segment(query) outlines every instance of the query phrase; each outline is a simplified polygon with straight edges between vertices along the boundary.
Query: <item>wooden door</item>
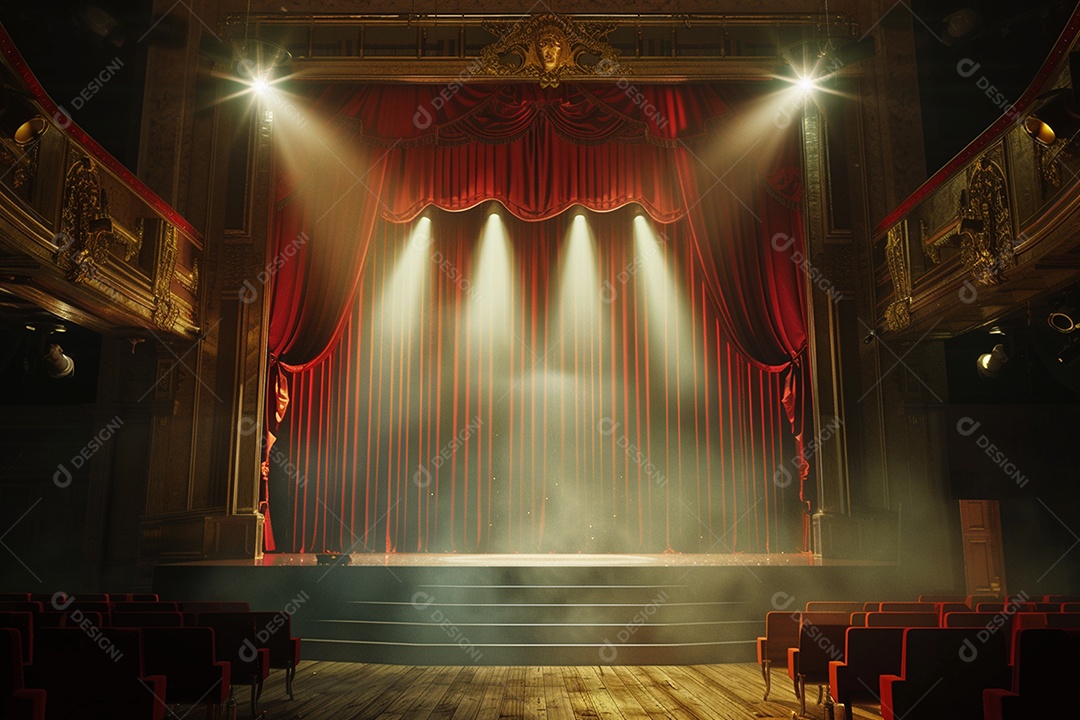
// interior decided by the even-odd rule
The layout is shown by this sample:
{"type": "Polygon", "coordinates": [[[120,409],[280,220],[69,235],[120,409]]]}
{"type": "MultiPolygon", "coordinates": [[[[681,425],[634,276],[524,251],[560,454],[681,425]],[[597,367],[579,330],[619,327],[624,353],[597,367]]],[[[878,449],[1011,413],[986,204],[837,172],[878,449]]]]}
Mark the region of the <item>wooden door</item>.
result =
{"type": "Polygon", "coordinates": [[[960,509],[965,570],[966,592],[970,595],[995,595],[1005,598],[1006,588],[1002,536],[998,500],[960,500],[960,509]]]}

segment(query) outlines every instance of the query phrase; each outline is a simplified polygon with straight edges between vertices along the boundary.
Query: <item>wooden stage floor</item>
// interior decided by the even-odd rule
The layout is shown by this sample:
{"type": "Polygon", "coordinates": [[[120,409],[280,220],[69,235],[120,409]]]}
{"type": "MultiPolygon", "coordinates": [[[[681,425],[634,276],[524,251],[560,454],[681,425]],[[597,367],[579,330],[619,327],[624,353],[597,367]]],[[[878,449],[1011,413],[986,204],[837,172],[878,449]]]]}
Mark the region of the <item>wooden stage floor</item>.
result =
{"type": "MultiPolygon", "coordinates": [[[[768,702],[762,701],[763,683],[758,665],[750,663],[680,666],[410,666],[304,661],[294,680],[295,701],[288,701],[281,671],[273,671],[264,688],[260,709],[268,720],[392,720],[568,720],[579,718],[614,720],[649,720],[662,717],[683,720],[742,720],[789,717],[799,706],[784,672],[774,672],[772,693],[768,702]]],[[[854,708],[855,720],[880,720],[881,715],[868,708],[854,708]]],[[[810,693],[809,718],[823,718],[824,708],[813,703],[817,693],[810,693]]],[[[241,713],[246,713],[247,690],[236,691],[241,713]]]]}

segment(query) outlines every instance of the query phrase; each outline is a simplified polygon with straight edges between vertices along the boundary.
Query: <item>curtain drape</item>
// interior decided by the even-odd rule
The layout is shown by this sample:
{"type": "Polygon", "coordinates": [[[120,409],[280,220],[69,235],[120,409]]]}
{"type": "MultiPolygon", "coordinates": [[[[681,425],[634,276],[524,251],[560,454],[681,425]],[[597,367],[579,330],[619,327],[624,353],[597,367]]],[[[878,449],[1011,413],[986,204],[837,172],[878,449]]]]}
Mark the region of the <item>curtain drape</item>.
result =
{"type": "MultiPolygon", "coordinates": [[[[288,406],[290,375],[322,362],[341,337],[378,217],[396,223],[411,221],[429,205],[457,212],[494,199],[523,221],[546,221],[576,205],[604,213],[636,202],[657,223],[685,220],[707,292],[734,344],[747,360],[766,372],[787,371],[789,420],[801,445],[805,363],[796,362],[805,347],[805,312],[800,272],[791,252],[801,248],[797,146],[795,133],[766,123],[757,130],[769,136],[774,152],[754,153],[720,169],[707,160],[710,146],[726,142],[725,132],[745,99],[740,90],[708,84],[636,85],[614,84],[565,84],[553,90],[530,85],[400,85],[331,86],[314,102],[309,115],[331,138],[313,149],[283,148],[275,229],[269,350],[271,359],[265,455],[269,459],[275,434],[288,406]],[[772,241],[780,233],[793,239],[787,244],[772,241]]],[[[799,480],[808,504],[811,490],[803,462],[799,480]]]]}

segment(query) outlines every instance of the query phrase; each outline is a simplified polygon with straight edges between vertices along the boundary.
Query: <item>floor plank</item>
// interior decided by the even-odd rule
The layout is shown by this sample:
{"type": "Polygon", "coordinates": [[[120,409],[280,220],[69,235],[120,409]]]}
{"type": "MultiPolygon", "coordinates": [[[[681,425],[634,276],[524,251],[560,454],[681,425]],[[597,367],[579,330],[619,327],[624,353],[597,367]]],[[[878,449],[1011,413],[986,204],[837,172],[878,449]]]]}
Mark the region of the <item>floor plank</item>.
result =
{"type": "MultiPolygon", "coordinates": [[[[327,662],[302,662],[294,682],[296,700],[288,701],[280,671],[274,671],[265,685],[260,706],[267,720],[313,720],[346,718],[356,720],[724,720],[788,718],[799,705],[788,683],[775,682],[769,702],[762,702],[763,683],[756,663],[685,666],[565,666],[542,667],[446,666],[423,667],[327,662]]],[[[854,720],[882,720],[875,708],[854,708],[854,720]]],[[[823,708],[812,703],[808,707],[809,718],[823,718],[823,708]]],[[[242,709],[247,703],[246,690],[237,690],[237,699],[242,709]]],[[[179,708],[178,716],[188,708],[179,708]]]]}

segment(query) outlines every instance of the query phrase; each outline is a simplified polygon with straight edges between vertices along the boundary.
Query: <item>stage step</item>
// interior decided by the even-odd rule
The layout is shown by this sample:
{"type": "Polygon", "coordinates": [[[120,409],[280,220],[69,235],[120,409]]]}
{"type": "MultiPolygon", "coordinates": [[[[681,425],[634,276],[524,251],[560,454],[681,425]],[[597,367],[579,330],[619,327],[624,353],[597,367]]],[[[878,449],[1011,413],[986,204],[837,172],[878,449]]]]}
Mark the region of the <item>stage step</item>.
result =
{"type": "MultiPolygon", "coordinates": [[[[752,565],[741,560],[727,565],[608,565],[602,556],[592,565],[559,565],[554,558],[538,556],[527,566],[487,566],[443,564],[318,566],[312,561],[294,565],[192,563],[158,567],[153,588],[166,600],[248,600],[254,609],[291,613],[293,635],[303,638],[301,652],[304,659],[420,665],[673,665],[755,661],[755,638],[763,633],[767,611],[799,608],[808,599],[845,599],[904,595],[879,568],[752,565]]],[[[614,564],[627,556],[611,556],[614,564]]]]}
{"type": "MultiPolygon", "coordinates": [[[[751,660],[763,618],[759,604],[739,599],[719,598],[713,589],[687,582],[687,568],[494,568],[490,569],[439,567],[435,568],[395,568],[351,597],[320,591],[307,609],[294,617],[294,631],[304,638],[304,657],[321,660],[434,664],[613,664],[729,662],[751,660]]],[[[358,568],[341,568],[335,583],[358,568]]]]}

